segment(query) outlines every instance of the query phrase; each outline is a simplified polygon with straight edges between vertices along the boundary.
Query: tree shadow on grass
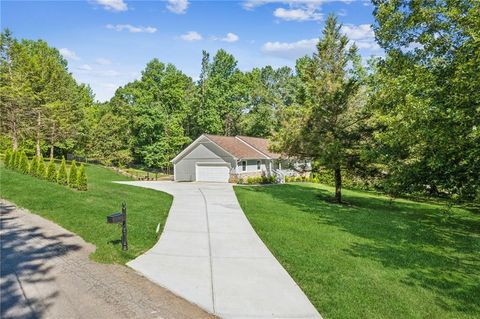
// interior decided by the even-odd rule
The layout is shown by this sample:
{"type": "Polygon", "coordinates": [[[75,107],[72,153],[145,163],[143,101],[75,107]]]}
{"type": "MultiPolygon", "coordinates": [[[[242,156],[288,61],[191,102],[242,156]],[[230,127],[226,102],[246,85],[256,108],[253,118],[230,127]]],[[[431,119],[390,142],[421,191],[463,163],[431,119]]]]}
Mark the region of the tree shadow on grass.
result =
{"type": "Polygon", "coordinates": [[[64,234],[52,236],[45,234],[41,228],[23,225],[13,211],[16,207],[0,204],[1,256],[0,279],[0,289],[1,293],[0,308],[0,318],[37,318],[44,317],[58,295],[59,291],[54,291],[40,298],[29,296],[25,286],[46,284],[55,281],[55,277],[52,273],[53,266],[49,266],[44,263],[52,258],[64,256],[70,252],[81,249],[78,245],[62,243],[62,239],[74,235],[64,234]]]}
{"type": "Polygon", "coordinates": [[[401,283],[410,286],[419,286],[435,292],[437,304],[447,310],[454,310],[474,314],[480,313],[480,238],[480,219],[476,214],[456,211],[446,219],[441,207],[425,204],[420,204],[403,200],[393,201],[369,193],[349,192],[343,196],[348,205],[331,204],[332,193],[322,189],[289,184],[276,187],[252,189],[253,191],[266,193],[274,199],[296,207],[305,213],[312,214],[322,223],[334,226],[341,230],[363,239],[350,245],[345,252],[354,257],[363,258],[381,263],[385,267],[404,271],[407,275],[400,279],[401,283]]]}

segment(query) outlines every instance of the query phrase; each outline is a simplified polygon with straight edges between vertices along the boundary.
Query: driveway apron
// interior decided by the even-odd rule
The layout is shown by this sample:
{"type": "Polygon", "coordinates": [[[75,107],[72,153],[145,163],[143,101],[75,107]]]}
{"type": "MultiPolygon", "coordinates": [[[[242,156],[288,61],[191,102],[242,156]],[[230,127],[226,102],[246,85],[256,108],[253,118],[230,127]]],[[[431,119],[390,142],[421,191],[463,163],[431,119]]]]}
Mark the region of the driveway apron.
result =
{"type": "Polygon", "coordinates": [[[156,283],[170,290],[214,314],[224,318],[322,318],[302,291],[262,242],[248,221],[236,198],[232,185],[224,183],[131,182],[121,183],[158,190],[171,194],[174,198],[164,230],[157,244],[149,251],[127,264],[156,283]]]}

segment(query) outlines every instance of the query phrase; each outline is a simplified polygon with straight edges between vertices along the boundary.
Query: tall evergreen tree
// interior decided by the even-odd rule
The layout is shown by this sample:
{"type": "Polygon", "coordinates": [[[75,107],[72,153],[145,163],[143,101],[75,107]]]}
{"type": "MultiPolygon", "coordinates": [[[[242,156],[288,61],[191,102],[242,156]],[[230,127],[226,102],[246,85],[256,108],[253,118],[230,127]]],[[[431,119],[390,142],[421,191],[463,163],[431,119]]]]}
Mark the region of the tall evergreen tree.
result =
{"type": "Polygon", "coordinates": [[[351,161],[355,159],[357,142],[360,136],[359,131],[362,121],[365,117],[363,103],[359,103],[358,95],[360,86],[359,79],[354,75],[359,72],[352,72],[352,66],[360,67],[358,62],[359,58],[355,45],[349,46],[348,38],[340,32],[341,26],[337,22],[337,18],[331,14],[327,19],[322,35],[317,45],[317,52],[311,57],[306,57],[299,61],[298,70],[303,90],[301,103],[302,107],[294,106],[289,110],[289,120],[284,122],[284,126],[275,137],[274,147],[279,151],[293,157],[299,156],[305,158],[310,158],[334,171],[335,179],[335,199],[339,204],[342,200],[341,194],[342,186],[342,169],[346,168],[351,161]]]}

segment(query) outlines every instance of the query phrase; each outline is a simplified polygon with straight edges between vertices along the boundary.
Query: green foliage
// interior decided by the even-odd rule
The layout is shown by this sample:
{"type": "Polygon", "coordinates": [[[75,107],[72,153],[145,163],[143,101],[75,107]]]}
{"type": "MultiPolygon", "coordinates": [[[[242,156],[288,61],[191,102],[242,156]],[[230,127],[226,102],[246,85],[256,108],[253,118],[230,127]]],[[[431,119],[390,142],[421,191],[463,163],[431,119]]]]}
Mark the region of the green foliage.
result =
{"type": "Polygon", "coordinates": [[[12,151],[11,149],[7,149],[5,152],[5,157],[4,159],[5,167],[9,168],[12,155],[12,151]]]}
{"type": "Polygon", "coordinates": [[[79,168],[77,178],[77,189],[81,191],[87,191],[88,187],[87,182],[87,178],[84,165],[82,163],[79,168]]]}
{"type": "Polygon", "coordinates": [[[37,175],[39,161],[38,163],[38,157],[36,156],[34,156],[31,161],[30,163],[29,172],[30,175],[36,177],[37,175]]]}
{"type": "Polygon", "coordinates": [[[45,178],[49,181],[54,182],[56,182],[57,178],[57,170],[56,165],[53,159],[52,158],[49,162],[48,166],[47,166],[45,178]]]}
{"type": "Polygon", "coordinates": [[[13,162],[11,166],[12,169],[19,170],[20,164],[21,155],[20,151],[17,150],[13,152],[12,162],[13,162]]]}
{"type": "Polygon", "coordinates": [[[71,161],[69,172],[68,185],[72,188],[77,188],[77,179],[78,175],[76,161],[74,160],[71,161]]]}
{"type": "Polygon", "coordinates": [[[65,159],[66,158],[62,157],[61,163],[57,173],[57,178],[56,180],[58,184],[66,186],[67,184],[68,186],[68,178],[65,159]]]}
{"type": "Polygon", "coordinates": [[[375,69],[371,76],[372,98],[371,105],[375,115],[375,134],[371,157],[383,165],[384,176],[383,189],[392,193],[404,193],[427,192],[432,195],[442,194],[467,200],[473,200],[480,190],[480,130],[480,40],[480,1],[421,1],[411,4],[405,1],[376,1],[374,13],[376,38],[386,51],[386,56],[375,64],[375,69]]]}
{"type": "Polygon", "coordinates": [[[279,152],[283,152],[293,157],[300,155],[314,159],[338,173],[336,198],[337,202],[341,202],[341,170],[356,160],[358,149],[358,142],[361,136],[362,122],[366,116],[360,88],[362,81],[358,74],[363,74],[359,56],[355,45],[349,46],[349,41],[346,35],[341,34],[336,16],[330,15],[327,20],[322,36],[317,44],[317,52],[311,57],[305,57],[297,61],[297,69],[302,85],[299,97],[300,106],[294,106],[287,111],[289,120],[284,122],[282,129],[275,136],[274,148],[279,152]]]}
{"type": "Polygon", "coordinates": [[[22,150],[20,153],[19,158],[19,162],[18,171],[24,174],[28,174],[29,172],[29,162],[26,154],[25,151],[22,150]]]}
{"type": "Polygon", "coordinates": [[[255,180],[254,177],[248,176],[247,179],[247,184],[254,184],[255,180]]]}
{"type": "Polygon", "coordinates": [[[244,178],[240,177],[238,180],[238,184],[245,184],[245,182],[246,182],[244,178]]]}
{"type": "Polygon", "coordinates": [[[38,163],[37,168],[36,175],[38,178],[42,178],[42,179],[46,178],[46,168],[44,160],[42,155],[40,153],[40,156],[38,158],[38,163]]]}

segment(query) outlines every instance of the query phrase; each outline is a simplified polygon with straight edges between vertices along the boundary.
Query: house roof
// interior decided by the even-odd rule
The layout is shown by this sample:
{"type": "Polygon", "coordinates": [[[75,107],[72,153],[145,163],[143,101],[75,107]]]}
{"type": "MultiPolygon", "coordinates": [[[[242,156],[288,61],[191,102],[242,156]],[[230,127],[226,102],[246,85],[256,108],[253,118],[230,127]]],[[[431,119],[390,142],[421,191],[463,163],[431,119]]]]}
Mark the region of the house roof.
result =
{"type": "Polygon", "coordinates": [[[206,138],[207,139],[218,146],[233,157],[237,159],[276,159],[280,158],[280,154],[270,152],[268,148],[269,142],[267,139],[244,136],[223,136],[207,134],[204,134],[199,137],[173,159],[172,162],[176,163],[179,160],[186,154],[187,154],[199,143],[206,138]]]}
{"type": "Polygon", "coordinates": [[[240,139],[253,147],[257,150],[266,155],[270,158],[276,159],[280,158],[281,154],[275,153],[270,151],[269,148],[269,144],[270,146],[269,140],[262,138],[255,137],[241,136],[237,136],[236,138],[240,139]]]}
{"type": "Polygon", "coordinates": [[[236,137],[228,136],[222,136],[206,134],[204,136],[214,143],[221,147],[221,148],[235,157],[239,159],[267,159],[269,156],[258,150],[253,146],[243,141],[236,137]]]}

